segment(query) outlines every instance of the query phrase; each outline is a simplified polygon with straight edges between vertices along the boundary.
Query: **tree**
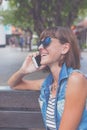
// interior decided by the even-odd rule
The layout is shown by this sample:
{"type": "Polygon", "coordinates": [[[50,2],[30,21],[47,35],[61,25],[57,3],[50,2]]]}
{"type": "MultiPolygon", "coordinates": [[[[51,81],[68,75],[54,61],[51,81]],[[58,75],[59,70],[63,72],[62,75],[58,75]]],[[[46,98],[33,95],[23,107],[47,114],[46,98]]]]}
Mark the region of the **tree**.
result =
{"type": "Polygon", "coordinates": [[[3,12],[4,20],[3,22],[6,24],[6,23],[10,23],[15,25],[24,29],[30,28],[36,32],[37,32],[38,36],[41,33],[44,28],[52,26],[60,26],[58,25],[67,26],[71,26],[75,20],[78,16],[79,12],[80,11],[86,8],[87,8],[87,0],[70,0],[38,0],[11,0],[9,2],[11,9],[9,11],[3,12]]]}

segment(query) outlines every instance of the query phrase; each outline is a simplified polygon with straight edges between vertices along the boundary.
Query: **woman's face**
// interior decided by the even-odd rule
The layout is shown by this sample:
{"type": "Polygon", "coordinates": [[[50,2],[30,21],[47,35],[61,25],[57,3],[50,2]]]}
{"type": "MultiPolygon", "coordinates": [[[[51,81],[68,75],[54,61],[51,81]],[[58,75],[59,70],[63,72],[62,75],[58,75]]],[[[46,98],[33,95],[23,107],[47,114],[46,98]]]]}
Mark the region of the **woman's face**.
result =
{"type": "Polygon", "coordinates": [[[45,48],[44,48],[42,44],[39,46],[39,51],[41,55],[41,64],[44,65],[48,65],[49,66],[53,64],[57,64],[58,66],[58,61],[61,55],[62,55],[63,47],[64,45],[61,44],[58,39],[54,38],[51,38],[51,43],[49,44],[50,45],[45,48]]]}

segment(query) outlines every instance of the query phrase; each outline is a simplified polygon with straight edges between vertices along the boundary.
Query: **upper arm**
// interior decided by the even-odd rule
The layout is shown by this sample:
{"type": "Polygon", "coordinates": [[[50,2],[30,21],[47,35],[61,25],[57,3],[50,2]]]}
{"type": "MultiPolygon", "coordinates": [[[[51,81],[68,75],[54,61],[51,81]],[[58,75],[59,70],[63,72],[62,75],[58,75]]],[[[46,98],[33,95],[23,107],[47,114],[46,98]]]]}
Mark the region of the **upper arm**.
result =
{"type": "Polygon", "coordinates": [[[60,129],[58,130],[66,130],[64,129],[71,130],[76,130],[77,127],[81,119],[82,113],[86,102],[87,94],[87,80],[82,74],[75,72],[74,72],[70,77],[67,84],[66,94],[65,103],[64,110],[61,121],[60,125],[60,129]]]}
{"type": "Polygon", "coordinates": [[[23,80],[23,78],[19,84],[16,84],[18,85],[14,87],[14,89],[18,89],[29,90],[40,90],[41,87],[44,80],[45,79],[33,80],[23,80]]]}

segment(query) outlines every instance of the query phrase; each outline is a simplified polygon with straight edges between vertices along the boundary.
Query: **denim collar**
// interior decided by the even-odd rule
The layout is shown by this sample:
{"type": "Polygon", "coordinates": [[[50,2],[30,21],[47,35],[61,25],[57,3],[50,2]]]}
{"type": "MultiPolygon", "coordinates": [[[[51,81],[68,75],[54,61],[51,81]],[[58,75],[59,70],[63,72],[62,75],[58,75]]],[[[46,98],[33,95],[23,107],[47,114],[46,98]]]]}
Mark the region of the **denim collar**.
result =
{"type": "Polygon", "coordinates": [[[62,65],[62,66],[59,76],[58,83],[59,81],[59,85],[63,79],[65,79],[69,77],[69,73],[72,72],[73,68],[71,67],[67,67],[65,63],[62,65]]]}
{"type": "MultiPolygon", "coordinates": [[[[72,67],[68,68],[65,63],[62,65],[62,67],[59,75],[58,82],[59,86],[61,82],[63,79],[69,78],[68,77],[70,72],[72,72],[73,68],[72,67]]],[[[46,79],[44,83],[44,85],[48,85],[47,86],[51,85],[53,81],[53,76],[51,72],[46,79]]]]}

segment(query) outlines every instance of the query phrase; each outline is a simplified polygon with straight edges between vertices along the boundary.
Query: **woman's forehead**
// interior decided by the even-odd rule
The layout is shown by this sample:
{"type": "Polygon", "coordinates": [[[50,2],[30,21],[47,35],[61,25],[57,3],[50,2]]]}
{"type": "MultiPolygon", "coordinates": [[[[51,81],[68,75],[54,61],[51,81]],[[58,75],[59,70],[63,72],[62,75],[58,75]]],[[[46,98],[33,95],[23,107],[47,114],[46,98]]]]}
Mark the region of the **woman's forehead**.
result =
{"type": "Polygon", "coordinates": [[[43,39],[47,37],[56,38],[58,38],[60,34],[59,35],[59,31],[54,31],[48,30],[50,31],[45,30],[47,31],[42,32],[40,36],[40,39],[43,39]]]}
{"type": "Polygon", "coordinates": [[[48,37],[53,38],[57,38],[53,35],[49,35],[51,34],[47,35],[46,34],[42,36],[41,35],[40,40],[42,40],[48,37]]]}

